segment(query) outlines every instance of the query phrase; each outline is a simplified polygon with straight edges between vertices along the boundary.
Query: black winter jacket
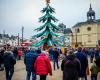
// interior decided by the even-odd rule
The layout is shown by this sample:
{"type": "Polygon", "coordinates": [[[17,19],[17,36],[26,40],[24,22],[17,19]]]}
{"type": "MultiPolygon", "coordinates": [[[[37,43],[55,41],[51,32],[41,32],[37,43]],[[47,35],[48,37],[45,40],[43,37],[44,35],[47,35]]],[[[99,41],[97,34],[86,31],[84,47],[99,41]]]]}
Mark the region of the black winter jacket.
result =
{"type": "Polygon", "coordinates": [[[14,67],[15,63],[16,65],[16,60],[13,54],[11,53],[13,52],[7,51],[4,53],[4,59],[3,57],[4,61],[4,66],[10,68],[14,67]]]}
{"type": "Polygon", "coordinates": [[[74,56],[76,55],[70,55],[66,56],[64,60],[63,60],[61,65],[61,69],[63,72],[63,80],[78,80],[78,75],[80,71],[80,61],[74,56]]]}

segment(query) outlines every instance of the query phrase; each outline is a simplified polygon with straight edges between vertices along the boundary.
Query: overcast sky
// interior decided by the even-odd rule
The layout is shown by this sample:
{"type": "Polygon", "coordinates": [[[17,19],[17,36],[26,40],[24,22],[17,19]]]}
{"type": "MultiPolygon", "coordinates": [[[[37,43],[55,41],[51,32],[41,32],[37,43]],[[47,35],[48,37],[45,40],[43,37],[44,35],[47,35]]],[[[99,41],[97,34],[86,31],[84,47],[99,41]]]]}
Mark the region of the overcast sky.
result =
{"type": "MultiPolygon", "coordinates": [[[[42,16],[42,13],[40,11],[46,6],[45,4],[45,0],[0,0],[0,33],[3,33],[3,30],[5,30],[5,32],[11,35],[11,34],[16,35],[17,35],[19,32],[21,37],[21,27],[24,26],[24,37],[26,38],[30,38],[33,34],[34,33],[33,30],[41,25],[42,25],[42,24],[38,22],[38,18],[42,16]]],[[[78,22],[82,22],[87,20],[86,14],[89,9],[90,4],[90,0],[51,0],[50,6],[51,5],[54,9],[55,7],[55,12],[57,13],[53,15],[59,20],[59,22],[55,24],[59,25],[58,24],[63,22],[66,26],[66,27],[70,27],[70,28],[78,22]]],[[[91,1],[93,10],[96,12],[96,19],[100,19],[100,0],[93,0],[91,1]]]]}

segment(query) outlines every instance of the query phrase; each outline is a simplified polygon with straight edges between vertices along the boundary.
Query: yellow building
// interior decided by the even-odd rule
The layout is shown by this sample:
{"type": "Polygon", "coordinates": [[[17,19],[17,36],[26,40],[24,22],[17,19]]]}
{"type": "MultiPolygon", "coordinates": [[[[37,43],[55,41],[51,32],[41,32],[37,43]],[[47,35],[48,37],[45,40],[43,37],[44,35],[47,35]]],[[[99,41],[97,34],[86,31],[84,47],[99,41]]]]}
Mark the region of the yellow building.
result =
{"type": "Polygon", "coordinates": [[[96,47],[98,45],[98,41],[100,41],[100,19],[96,20],[95,18],[95,14],[94,9],[93,11],[90,3],[90,7],[88,12],[87,13],[87,21],[85,22],[80,22],[73,26],[72,29],[73,34],[72,41],[72,45],[75,46],[76,45],[77,46],[92,47],[96,47]]]}

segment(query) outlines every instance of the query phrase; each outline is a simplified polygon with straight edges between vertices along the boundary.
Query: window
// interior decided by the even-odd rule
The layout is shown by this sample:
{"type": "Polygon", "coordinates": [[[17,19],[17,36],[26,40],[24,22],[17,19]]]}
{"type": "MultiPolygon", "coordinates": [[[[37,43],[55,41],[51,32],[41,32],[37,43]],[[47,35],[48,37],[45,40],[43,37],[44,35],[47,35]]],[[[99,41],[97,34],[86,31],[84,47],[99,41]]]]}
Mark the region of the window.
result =
{"type": "Polygon", "coordinates": [[[79,27],[77,30],[77,33],[81,32],[80,31],[79,27]]]}
{"type": "Polygon", "coordinates": [[[77,28],[76,27],[75,32],[79,33],[81,31],[79,30],[81,29],[77,28]]]}
{"type": "Polygon", "coordinates": [[[91,35],[88,35],[88,42],[91,42],[91,35]]]}
{"type": "Polygon", "coordinates": [[[91,31],[91,27],[88,27],[87,30],[90,31],[91,31]]]}

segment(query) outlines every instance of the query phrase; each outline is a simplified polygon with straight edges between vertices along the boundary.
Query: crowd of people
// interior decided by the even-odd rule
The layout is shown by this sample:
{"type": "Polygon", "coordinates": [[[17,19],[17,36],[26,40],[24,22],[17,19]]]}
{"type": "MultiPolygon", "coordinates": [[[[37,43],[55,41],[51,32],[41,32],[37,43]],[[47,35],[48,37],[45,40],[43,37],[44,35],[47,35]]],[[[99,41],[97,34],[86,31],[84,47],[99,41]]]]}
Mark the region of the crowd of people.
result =
{"type": "Polygon", "coordinates": [[[88,80],[87,77],[89,75],[91,76],[90,80],[97,80],[97,77],[100,72],[100,48],[85,48],[79,47],[75,49],[71,48],[64,48],[64,51],[60,50],[62,49],[60,48],[53,47],[47,50],[44,50],[40,48],[37,49],[33,48],[25,48],[25,49],[21,47],[15,47],[7,46],[7,48],[3,47],[0,48],[0,71],[1,71],[5,70],[6,74],[6,80],[12,80],[12,77],[14,73],[14,67],[17,61],[19,60],[23,60],[25,65],[27,74],[26,76],[26,80],[33,80],[37,80],[37,75],[41,76],[40,77],[40,80],[46,80],[48,74],[52,76],[53,75],[52,71],[60,68],[61,66],[61,70],[63,73],[62,80],[88,80]],[[89,67],[89,63],[92,63],[91,67],[89,67]],[[61,61],[61,65],[60,66],[59,61],[61,61]],[[53,62],[53,66],[52,67],[51,62],[53,62]],[[32,75],[32,79],[31,78],[32,75]],[[88,60],[89,59],[91,60],[88,60]]]}

